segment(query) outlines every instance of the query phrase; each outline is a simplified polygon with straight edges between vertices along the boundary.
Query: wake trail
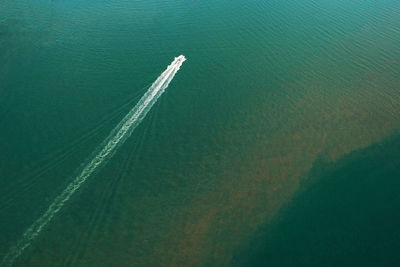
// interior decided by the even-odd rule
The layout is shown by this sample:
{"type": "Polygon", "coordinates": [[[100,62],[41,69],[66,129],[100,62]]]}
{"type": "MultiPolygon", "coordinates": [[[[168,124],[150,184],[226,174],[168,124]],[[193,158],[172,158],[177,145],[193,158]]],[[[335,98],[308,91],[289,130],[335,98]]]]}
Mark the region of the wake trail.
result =
{"type": "Polygon", "coordinates": [[[87,179],[91,175],[109,159],[120,145],[126,140],[145,117],[152,107],[168,86],[183,63],[186,59],[183,55],[179,55],[174,60],[149,88],[138,102],[112,131],[95,152],[88,163],[82,169],[77,176],[60,195],[58,195],[48,208],[45,213],[30,226],[24,233],[21,239],[14,246],[10,248],[0,264],[0,266],[11,266],[13,263],[40,233],[42,230],[62,208],[71,197],[82,185],[87,179]]]}

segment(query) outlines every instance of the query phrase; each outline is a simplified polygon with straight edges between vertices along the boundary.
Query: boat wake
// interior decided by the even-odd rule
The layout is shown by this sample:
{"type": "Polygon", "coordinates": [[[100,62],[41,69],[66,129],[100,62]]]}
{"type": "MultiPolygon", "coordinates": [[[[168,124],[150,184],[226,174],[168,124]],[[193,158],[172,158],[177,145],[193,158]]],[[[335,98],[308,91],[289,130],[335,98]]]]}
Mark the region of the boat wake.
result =
{"type": "Polygon", "coordinates": [[[179,55],[174,60],[149,88],[138,102],[112,131],[109,136],[105,139],[95,152],[88,162],[74,179],[61,194],[56,197],[44,214],[31,225],[24,233],[21,239],[14,246],[10,248],[8,252],[3,259],[0,266],[11,266],[13,263],[40,233],[43,229],[62,208],[65,204],[90,176],[110,159],[115,151],[126,140],[145,117],[152,107],[163,93],[178,71],[183,63],[186,59],[183,55],[179,55]]]}

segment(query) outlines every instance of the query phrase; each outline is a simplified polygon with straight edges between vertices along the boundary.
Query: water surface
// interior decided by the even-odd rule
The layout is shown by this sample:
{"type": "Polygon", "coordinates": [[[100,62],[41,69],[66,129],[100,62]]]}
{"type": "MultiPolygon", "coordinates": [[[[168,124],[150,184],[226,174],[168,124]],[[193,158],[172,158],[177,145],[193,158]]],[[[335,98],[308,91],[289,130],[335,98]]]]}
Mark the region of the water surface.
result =
{"type": "Polygon", "coordinates": [[[400,124],[400,4],[396,1],[318,1],[302,0],[276,1],[149,1],[107,0],[95,1],[3,0],[0,6],[0,259],[76,175],[76,171],[98,145],[133,106],[146,89],[176,56],[183,54],[188,60],[145,120],[102,170],[90,179],[15,263],[16,266],[169,265],[217,266],[234,264],[269,223],[280,216],[280,210],[290,204],[319,159],[334,164],[350,153],[366,148],[398,133],[400,124]]]}

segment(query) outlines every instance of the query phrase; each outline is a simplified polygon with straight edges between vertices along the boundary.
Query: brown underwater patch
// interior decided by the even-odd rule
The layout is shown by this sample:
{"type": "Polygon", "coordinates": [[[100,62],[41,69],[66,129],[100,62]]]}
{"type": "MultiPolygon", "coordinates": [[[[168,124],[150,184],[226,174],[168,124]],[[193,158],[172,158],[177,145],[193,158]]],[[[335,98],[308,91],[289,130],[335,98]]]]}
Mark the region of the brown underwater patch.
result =
{"type": "MultiPolygon", "coordinates": [[[[172,220],[170,232],[161,243],[155,246],[153,255],[164,265],[175,266],[229,265],[233,254],[254,232],[260,224],[272,219],[279,209],[288,202],[299,187],[301,180],[306,177],[316,159],[322,154],[327,155],[327,160],[334,161],[340,157],[353,151],[365,147],[386,137],[399,128],[400,118],[399,71],[396,67],[398,62],[394,60],[381,59],[385,61],[380,70],[366,66],[363,79],[354,80],[349,77],[328,77],[317,81],[304,70],[304,77],[293,84],[282,85],[290,90],[295,90],[298,86],[306,88],[305,94],[294,100],[286,114],[290,119],[285,127],[277,131],[275,135],[265,140],[259,140],[260,146],[248,152],[250,160],[236,162],[231,170],[226,170],[219,176],[223,180],[213,192],[204,192],[203,196],[189,202],[179,215],[172,220]]],[[[326,68],[339,68],[344,67],[354,70],[353,62],[331,63],[318,59],[305,65],[320,71],[326,68]],[[325,64],[335,64],[330,67],[325,64]]],[[[338,53],[357,53],[358,46],[352,44],[353,37],[335,41],[332,48],[337,50],[339,46],[346,46],[348,50],[338,53]]],[[[363,36],[373,28],[374,32],[382,25],[371,23],[364,27],[356,36],[362,42],[363,36]]],[[[361,53],[378,53],[374,49],[374,44],[368,44],[361,53]]]]}

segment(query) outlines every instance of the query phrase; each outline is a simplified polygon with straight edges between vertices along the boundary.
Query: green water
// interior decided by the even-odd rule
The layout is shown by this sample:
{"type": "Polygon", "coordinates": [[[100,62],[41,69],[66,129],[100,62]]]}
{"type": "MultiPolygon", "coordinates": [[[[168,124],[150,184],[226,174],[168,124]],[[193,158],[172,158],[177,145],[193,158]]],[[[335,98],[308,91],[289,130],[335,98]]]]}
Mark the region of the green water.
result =
{"type": "MultiPolygon", "coordinates": [[[[362,184],[363,173],[353,171],[368,166],[381,178],[366,180],[366,189],[374,180],[378,194],[391,193],[385,185],[399,175],[392,169],[382,169],[386,161],[395,161],[398,146],[382,146],[382,153],[370,153],[368,148],[400,132],[400,3],[394,0],[380,1],[303,0],[275,1],[152,1],[2,0],[0,4],[0,259],[76,176],[79,168],[114,127],[136,103],[149,86],[175,57],[182,54],[188,59],[144,121],[104,167],[88,180],[15,262],[15,266],[180,266],[278,264],[278,256],[298,257],[305,267],[325,260],[334,264],[363,244],[370,250],[383,248],[368,245],[387,236],[361,234],[363,241],[353,239],[337,254],[323,254],[328,242],[336,242],[323,229],[334,229],[338,236],[345,235],[352,226],[329,223],[320,227],[320,217],[311,215],[323,205],[332,208],[336,202],[321,195],[308,192],[307,180],[337,190],[347,186],[349,204],[361,197],[352,189],[355,183],[362,184]],[[298,238],[302,235],[314,235],[305,228],[292,223],[308,219],[318,226],[315,239],[309,236],[303,245],[298,238]],[[352,152],[365,150],[370,161],[354,160],[347,169],[340,165],[352,152]],[[321,160],[334,170],[315,179],[314,170],[321,160]],[[305,209],[301,198],[319,202],[321,206],[305,209]],[[319,252],[305,249],[311,242],[321,243],[319,252]],[[337,184],[325,185],[323,179],[332,180],[330,176],[342,178],[337,184]],[[368,164],[375,159],[383,164],[368,164]]],[[[376,214],[376,207],[369,205],[360,211],[353,205],[337,207],[331,214],[339,218],[348,214],[376,214]]],[[[396,261],[393,250],[398,242],[391,237],[393,248],[380,252],[382,265],[396,261]]],[[[389,198],[387,205],[389,214],[399,203],[398,198],[389,198]]],[[[355,263],[363,263],[368,257],[360,253],[355,263]]],[[[376,224],[364,224],[364,229],[379,228],[376,224]]]]}
{"type": "Polygon", "coordinates": [[[294,197],[293,201],[284,208],[274,222],[260,229],[247,250],[241,252],[235,260],[236,266],[397,266],[399,262],[400,231],[398,227],[400,220],[398,212],[400,205],[400,197],[398,193],[400,189],[400,159],[398,155],[400,148],[400,138],[396,136],[383,142],[355,152],[332,164],[317,162],[310,173],[310,178],[299,193],[294,197]]]}

